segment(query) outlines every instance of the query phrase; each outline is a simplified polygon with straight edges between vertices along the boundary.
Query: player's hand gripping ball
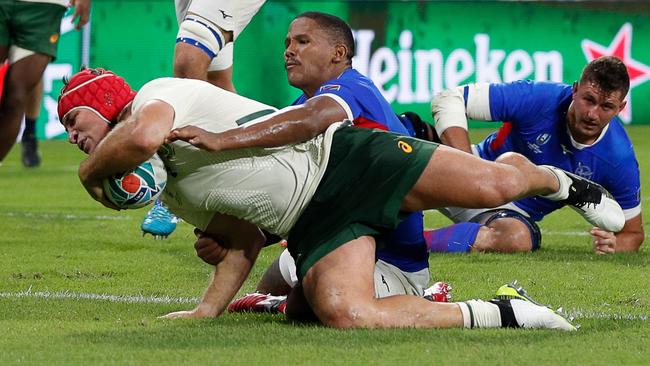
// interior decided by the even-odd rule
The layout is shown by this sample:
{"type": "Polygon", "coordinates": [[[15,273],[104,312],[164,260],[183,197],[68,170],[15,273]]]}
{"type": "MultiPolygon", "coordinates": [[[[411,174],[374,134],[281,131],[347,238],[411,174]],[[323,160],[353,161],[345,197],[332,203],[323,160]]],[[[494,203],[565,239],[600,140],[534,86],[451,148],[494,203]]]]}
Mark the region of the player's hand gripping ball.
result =
{"type": "Polygon", "coordinates": [[[106,197],[114,204],[121,209],[134,209],[143,207],[154,201],[160,194],[166,186],[167,176],[162,160],[156,154],[134,169],[123,174],[117,174],[103,180],[103,186],[106,197]]]}

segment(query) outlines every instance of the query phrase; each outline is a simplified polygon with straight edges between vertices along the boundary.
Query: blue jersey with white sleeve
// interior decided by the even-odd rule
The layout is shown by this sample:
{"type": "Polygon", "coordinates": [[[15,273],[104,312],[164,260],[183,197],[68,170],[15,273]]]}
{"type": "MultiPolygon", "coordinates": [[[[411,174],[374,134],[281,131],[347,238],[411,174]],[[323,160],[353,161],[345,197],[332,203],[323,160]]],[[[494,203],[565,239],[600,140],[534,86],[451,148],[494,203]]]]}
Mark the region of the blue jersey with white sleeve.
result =
{"type": "MultiPolygon", "coordinates": [[[[354,69],[350,68],[334,79],[329,80],[322,84],[313,97],[330,97],[336,100],[344,109],[355,127],[366,128],[374,128],[409,135],[406,129],[372,81],[354,69]]],[[[377,252],[377,257],[407,272],[413,272],[428,268],[428,253],[423,234],[423,216],[420,211],[409,215],[400,223],[396,229],[379,240],[387,244],[377,252]]],[[[303,104],[309,98],[303,94],[292,105],[303,104]]]]}
{"type": "MultiPolygon", "coordinates": [[[[615,117],[605,128],[598,139],[592,145],[584,145],[577,142],[570,135],[567,125],[567,111],[572,100],[572,86],[563,84],[547,82],[519,81],[505,84],[491,84],[489,88],[489,105],[492,121],[508,121],[512,125],[490,135],[476,146],[480,157],[494,161],[499,155],[510,151],[521,153],[537,165],[544,164],[558,167],[598,183],[607,189],[624,209],[626,221],[641,213],[640,198],[640,176],[638,163],[634,153],[632,144],[619,119],[615,117]]],[[[539,197],[531,197],[514,203],[525,211],[537,222],[551,212],[561,207],[561,204],[539,197]]]]}

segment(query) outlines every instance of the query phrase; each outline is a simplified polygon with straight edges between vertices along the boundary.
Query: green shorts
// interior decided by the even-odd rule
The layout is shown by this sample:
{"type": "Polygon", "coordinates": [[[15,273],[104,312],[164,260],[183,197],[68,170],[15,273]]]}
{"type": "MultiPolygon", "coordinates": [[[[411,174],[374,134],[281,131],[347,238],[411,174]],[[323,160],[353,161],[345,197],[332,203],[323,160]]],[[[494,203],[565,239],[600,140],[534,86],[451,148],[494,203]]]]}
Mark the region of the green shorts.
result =
{"type": "Polygon", "coordinates": [[[335,132],[327,169],[314,195],[288,236],[289,250],[296,262],[298,277],[301,281],[308,269],[320,259],[340,246],[361,236],[376,235],[393,229],[400,223],[400,207],[404,198],[421,175],[438,145],[409,137],[381,131],[349,127],[345,127],[335,132]]]}
{"type": "Polygon", "coordinates": [[[66,10],[64,6],[48,3],[41,3],[25,2],[13,0],[0,0],[0,45],[5,46],[9,46],[14,45],[32,51],[56,57],[57,46],[60,35],[59,33],[61,21],[66,10]]]}

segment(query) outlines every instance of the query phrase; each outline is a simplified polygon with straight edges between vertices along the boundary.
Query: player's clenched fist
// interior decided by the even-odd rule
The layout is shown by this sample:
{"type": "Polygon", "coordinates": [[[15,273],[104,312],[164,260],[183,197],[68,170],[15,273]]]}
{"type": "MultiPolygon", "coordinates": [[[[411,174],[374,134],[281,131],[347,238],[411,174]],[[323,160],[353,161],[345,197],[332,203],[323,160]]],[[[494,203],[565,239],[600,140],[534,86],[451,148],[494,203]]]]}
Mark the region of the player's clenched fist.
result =
{"type": "Polygon", "coordinates": [[[198,257],[199,257],[205,262],[212,265],[216,265],[222,261],[226,255],[228,250],[219,244],[219,242],[210,236],[195,228],[194,232],[197,237],[197,239],[194,245],[198,257]]]}

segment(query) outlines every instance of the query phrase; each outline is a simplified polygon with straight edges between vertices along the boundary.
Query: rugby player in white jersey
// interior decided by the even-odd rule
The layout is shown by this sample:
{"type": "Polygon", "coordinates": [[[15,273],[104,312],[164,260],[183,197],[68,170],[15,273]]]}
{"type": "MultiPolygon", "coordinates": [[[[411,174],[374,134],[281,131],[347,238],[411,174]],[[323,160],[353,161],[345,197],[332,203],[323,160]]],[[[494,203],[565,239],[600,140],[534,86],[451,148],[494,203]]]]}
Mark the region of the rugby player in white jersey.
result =
{"type": "Polygon", "coordinates": [[[312,108],[315,101],[279,110],[197,80],[167,78],[152,80],[136,94],[120,77],[101,69],[88,69],[75,74],[62,90],[57,109],[71,141],[90,156],[80,164],[79,177],[90,196],[112,208],[104,195],[101,181],[110,175],[133,168],[158,152],[165,163],[169,178],[162,200],[177,214],[223,244],[223,258],[216,264],[213,279],[196,309],[167,314],[168,318],[193,318],[219,316],[245,281],[266,239],[259,228],[289,240],[289,249],[297,264],[299,282],[290,295],[287,314],[292,304],[307,304],[323,324],[338,328],[435,327],[518,327],[575,330],[574,326],[556,312],[537,304],[522,295],[514,299],[474,300],[456,303],[435,303],[409,294],[376,300],[373,281],[375,244],[373,235],[397,225],[400,213],[445,206],[489,207],[537,193],[561,202],[575,195],[600,196],[600,203],[583,207],[585,216],[599,220],[598,225],[615,226],[624,220],[621,208],[607,196],[607,192],[554,168],[535,166],[519,154],[508,154],[491,163],[451,148],[385,132],[344,127],[345,123],[336,123],[312,108]],[[289,127],[269,132],[269,127],[298,124],[309,120],[323,131],[309,130],[314,136],[295,135],[289,127]],[[255,147],[230,150],[225,142],[246,141],[254,136],[263,145],[288,141],[275,148],[255,147]],[[364,180],[380,181],[384,184],[355,190],[353,183],[364,180]],[[464,182],[464,192],[457,191],[458,182],[464,182]],[[214,153],[215,139],[221,151],[214,153]]]}

